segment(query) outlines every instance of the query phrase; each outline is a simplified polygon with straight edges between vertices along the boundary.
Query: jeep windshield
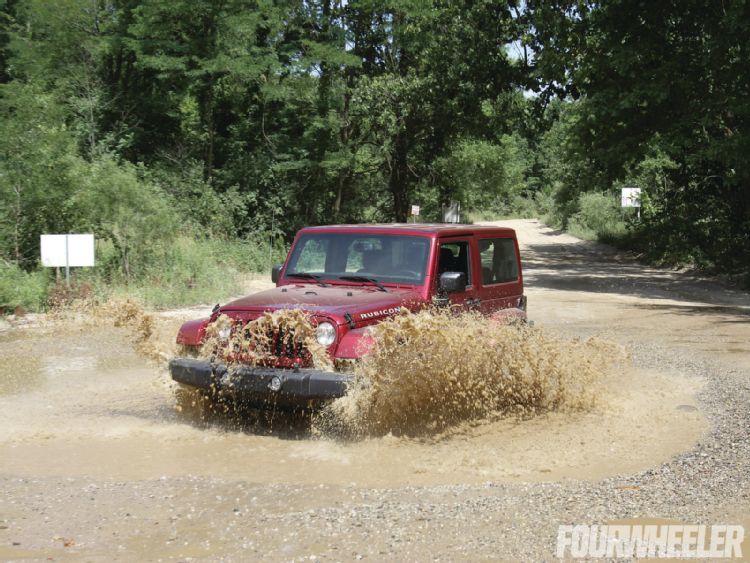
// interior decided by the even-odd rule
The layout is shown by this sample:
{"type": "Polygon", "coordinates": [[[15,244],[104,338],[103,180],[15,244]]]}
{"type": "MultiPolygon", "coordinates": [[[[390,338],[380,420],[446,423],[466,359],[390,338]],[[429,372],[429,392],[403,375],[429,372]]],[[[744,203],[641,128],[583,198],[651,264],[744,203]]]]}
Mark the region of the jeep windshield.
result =
{"type": "Polygon", "coordinates": [[[430,241],[427,237],[362,233],[309,233],[301,235],[295,245],[289,260],[285,277],[294,279],[327,280],[351,282],[371,280],[377,284],[399,284],[422,285],[425,278],[430,241]]]}

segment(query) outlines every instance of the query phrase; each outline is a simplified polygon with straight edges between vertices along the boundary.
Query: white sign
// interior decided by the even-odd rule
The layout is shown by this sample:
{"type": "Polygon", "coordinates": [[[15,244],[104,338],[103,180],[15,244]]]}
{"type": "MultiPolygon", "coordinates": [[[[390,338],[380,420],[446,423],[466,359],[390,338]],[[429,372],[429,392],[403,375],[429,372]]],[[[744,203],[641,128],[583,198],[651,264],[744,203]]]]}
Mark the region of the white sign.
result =
{"type": "Polygon", "coordinates": [[[621,203],[621,207],[641,207],[641,188],[633,187],[622,188],[621,203]]]}
{"type": "Polygon", "coordinates": [[[91,267],[95,266],[94,249],[94,234],[63,234],[61,235],[41,235],[41,257],[42,265],[46,267],[91,267]]]}
{"type": "Polygon", "coordinates": [[[412,205],[411,208],[411,214],[414,216],[418,216],[420,213],[420,206],[416,205],[412,205]]]}
{"type": "Polygon", "coordinates": [[[442,205],[443,223],[460,223],[460,202],[455,201],[451,201],[450,205],[442,205]]]}

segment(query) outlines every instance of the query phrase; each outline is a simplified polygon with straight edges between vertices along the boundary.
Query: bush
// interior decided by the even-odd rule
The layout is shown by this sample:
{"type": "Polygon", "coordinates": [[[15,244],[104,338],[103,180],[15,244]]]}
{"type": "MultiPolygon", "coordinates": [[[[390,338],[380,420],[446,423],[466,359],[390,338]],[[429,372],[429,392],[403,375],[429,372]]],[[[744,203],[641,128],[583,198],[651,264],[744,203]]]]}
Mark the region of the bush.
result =
{"type": "Polygon", "coordinates": [[[0,263],[0,308],[4,313],[15,312],[20,306],[23,310],[38,311],[44,307],[47,295],[47,273],[42,270],[27,272],[12,264],[0,263]]]}
{"type": "Polygon", "coordinates": [[[465,220],[471,223],[485,221],[491,221],[507,219],[522,219],[535,218],[539,216],[539,208],[535,199],[521,195],[514,195],[508,202],[499,203],[495,206],[491,208],[479,209],[472,209],[466,212],[462,211],[462,222],[465,220]]]}
{"type": "Polygon", "coordinates": [[[128,163],[118,161],[113,155],[103,154],[85,168],[85,175],[71,205],[78,215],[74,228],[87,232],[94,232],[98,240],[111,242],[112,246],[108,251],[108,261],[104,264],[113,269],[119,269],[128,283],[140,280],[151,265],[164,263],[166,254],[177,234],[177,227],[181,225],[174,204],[159,187],[139,177],[139,168],[128,163]]]}
{"type": "Polygon", "coordinates": [[[626,225],[623,217],[623,213],[617,202],[612,196],[595,192],[580,194],[578,201],[578,210],[569,220],[568,229],[573,235],[586,240],[593,240],[597,239],[607,241],[622,235],[626,232],[626,225]]]}

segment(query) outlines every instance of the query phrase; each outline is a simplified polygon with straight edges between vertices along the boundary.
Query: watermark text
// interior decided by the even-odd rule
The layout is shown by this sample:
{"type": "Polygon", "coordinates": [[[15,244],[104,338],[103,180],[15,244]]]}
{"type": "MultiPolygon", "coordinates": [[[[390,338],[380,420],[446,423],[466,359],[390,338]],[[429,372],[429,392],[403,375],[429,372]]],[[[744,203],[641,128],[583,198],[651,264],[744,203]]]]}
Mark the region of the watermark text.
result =
{"type": "Polygon", "coordinates": [[[577,558],[707,558],[713,559],[724,558],[743,558],[742,543],[745,537],[744,527],[739,525],[711,525],[654,524],[650,525],[562,525],[558,528],[556,556],[560,558],[568,557],[577,558]]]}

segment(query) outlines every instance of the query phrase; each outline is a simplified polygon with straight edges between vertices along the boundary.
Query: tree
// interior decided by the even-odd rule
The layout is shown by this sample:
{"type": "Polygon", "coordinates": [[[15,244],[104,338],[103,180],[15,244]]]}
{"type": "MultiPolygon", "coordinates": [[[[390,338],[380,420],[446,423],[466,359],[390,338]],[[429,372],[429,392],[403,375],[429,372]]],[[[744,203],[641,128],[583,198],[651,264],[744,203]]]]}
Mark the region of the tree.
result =
{"type": "Polygon", "coordinates": [[[11,82],[0,87],[0,127],[4,131],[0,138],[0,257],[27,269],[34,267],[39,260],[39,235],[46,232],[65,232],[69,222],[69,209],[66,204],[75,187],[75,175],[79,161],[76,155],[75,141],[63,121],[64,112],[51,95],[43,93],[39,86],[11,82]]]}
{"type": "Polygon", "coordinates": [[[667,189],[647,195],[653,200],[661,200],[646,217],[642,228],[654,235],[648,245],[653,254],[664,256],[680,246],[695,262],[710,265],[718,262],[735,269],[746,268],[750,240],[750,171],[745,156],[750,140],[747,127],[750,109],[746,101],[750,86],[749,49],[750,6],[743,2],[720,6],[706,0],[668,1],[646,6],[621,1],[598,4],[585,2],[529,3],[529,17],[535,31],[532,43],[537,54],[535,70],[549,88],[580,97],[579,119],[572,138],[595,163],[602,179],[598,189],[612,189],[655,150],[675,165],[664,168],[667,189]]]}

